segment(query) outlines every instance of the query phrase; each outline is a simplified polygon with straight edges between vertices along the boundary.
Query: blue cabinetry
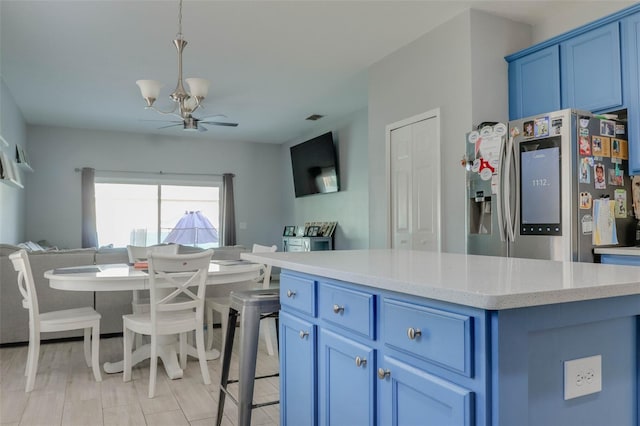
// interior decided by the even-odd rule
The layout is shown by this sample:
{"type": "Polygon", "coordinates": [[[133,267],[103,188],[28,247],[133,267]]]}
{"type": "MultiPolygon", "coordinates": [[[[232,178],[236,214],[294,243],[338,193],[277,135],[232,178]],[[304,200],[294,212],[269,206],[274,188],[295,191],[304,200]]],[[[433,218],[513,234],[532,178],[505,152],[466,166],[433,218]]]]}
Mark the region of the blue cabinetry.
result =
{"type": "Polygon", "coordinates": [[[509,112],[510,119],[515,119],[561,109],[559,47],[554,45],[523,57],[509,63],[509,112]]]}
{"type": "Polygon", "coordinates": [[[319,344],[320,353],[319,362],[319,379],[320,391],[319,424],[324,425],[366,425],[375,426],[375,381],[374,377],[375,355],[372,347],[357,342],[345,336],[326,330],[321,330],[319,344]]]}
{"type": "Polygon", "coordinates": [[[317,400],[316,365],[316,339],[315,326],[311,323],[283,312],[280,315],[280,365],[281,377],[280,384],[281,422],[282,426],[316,425],[317,400]]]}
{"type": "Polygon", "coordinates": [[[570,39],[560,44],[561,56],[561,70],[562,108],[573,108],[596,112],[610,110],[623,105],[622,92],[619,23],[613,22],[570,39]]]}
{"type": "Polygon", "coordinates": [[[626,102],[628,109],[628,135],[630,143],[629,151],[629,166],[632,174],[640,174],[640,12],[626,18],[622,21],[623,71],[623,81],[625,89],[625,94],[627,98],[626,102]]]}

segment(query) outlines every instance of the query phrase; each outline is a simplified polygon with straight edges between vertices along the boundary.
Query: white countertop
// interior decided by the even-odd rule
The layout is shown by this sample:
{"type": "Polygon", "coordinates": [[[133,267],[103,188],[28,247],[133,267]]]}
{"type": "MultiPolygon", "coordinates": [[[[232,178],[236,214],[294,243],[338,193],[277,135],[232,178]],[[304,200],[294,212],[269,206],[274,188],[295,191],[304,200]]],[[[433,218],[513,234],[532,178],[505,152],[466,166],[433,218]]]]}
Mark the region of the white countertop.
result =
{"type": "Polygon", "coordinates": [[[346,250],[296,253],[242,253],[243,258],[294,271],[365,285],[376,288],[491,310],[505,309],[640,294],[640,267],[551,261],[401,250],[346,250]]]}
{"type": "Polygon", "coordinates": [[[630,256],[640,256],[640,247],[599,247],[594,249],[594,253],[599,254],[619,255],[630,256]]]}

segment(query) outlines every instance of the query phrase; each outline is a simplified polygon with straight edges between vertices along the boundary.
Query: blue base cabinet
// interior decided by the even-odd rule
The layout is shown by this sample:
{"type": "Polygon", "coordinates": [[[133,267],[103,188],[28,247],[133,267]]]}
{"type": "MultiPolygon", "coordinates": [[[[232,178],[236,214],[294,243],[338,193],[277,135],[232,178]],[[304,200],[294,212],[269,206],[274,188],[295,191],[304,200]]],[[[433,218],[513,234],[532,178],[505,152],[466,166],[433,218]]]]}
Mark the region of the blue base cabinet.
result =
{"type": "Polygon", "coordinates": [[[412,426],[416,425],[459,426],[519,425],[544,426],[579,424],[637,426],[640,420],[640,295],[491,311],[290,271],[282,270],[280,287],[281,425],[412,426]],[[596,355],[602,356],[602,391],[569,400],[564,399],[564,362],[596,355]]]}

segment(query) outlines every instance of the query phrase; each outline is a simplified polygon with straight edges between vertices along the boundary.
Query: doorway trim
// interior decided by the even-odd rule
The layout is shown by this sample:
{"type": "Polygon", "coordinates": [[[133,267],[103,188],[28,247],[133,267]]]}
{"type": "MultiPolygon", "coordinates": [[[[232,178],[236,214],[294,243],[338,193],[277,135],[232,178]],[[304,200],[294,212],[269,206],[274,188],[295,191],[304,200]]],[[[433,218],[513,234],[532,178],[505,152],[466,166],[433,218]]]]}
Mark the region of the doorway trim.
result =
{"type": "Polygon", "coordinates": [[[436,108],[420,114],[386,125],[385,130],[385,185],[387,208],[387,219],[386,228],[387,242],[386,247],[390,249],[392,245],[393,233],[392,214],[393,206],[391,192],[391,135],[392,131],[424,120],[435,118],[436,122],[437,144],[434,148],[433,156],[435,160],[436,174],[436,196],[438,204],[438,208],[436,213],[438,224],[437,231],[438,247],[438,252],[442,251],[442,217],[441,162],[441,137],[440,108],[436,108]]]}

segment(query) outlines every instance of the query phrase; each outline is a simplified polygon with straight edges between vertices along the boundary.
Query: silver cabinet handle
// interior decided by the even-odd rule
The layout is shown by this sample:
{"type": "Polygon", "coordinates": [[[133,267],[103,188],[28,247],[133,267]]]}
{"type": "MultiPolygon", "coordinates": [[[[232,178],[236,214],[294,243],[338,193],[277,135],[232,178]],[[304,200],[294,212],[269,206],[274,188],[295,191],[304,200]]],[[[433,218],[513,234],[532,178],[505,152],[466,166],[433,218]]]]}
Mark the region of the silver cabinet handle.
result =
{"type": "Polygon", "coordinates": [[[337,314],[344,312],[344,306],[340,306],[336,304],[334,304],[333,307],[333,312],[337,314]]]}
{"type": "Polygon", "coordinates": [[[378,378],[382,380],[383,380],[387,377],[390,377],[391,373],[389,369],[385,370],[383,368],[379,368],[377,372],[378,378]]]}
{"type": "Polygon", "coordinates": [[[288,290],[287,293],[287,297],[292,298],[296,295],[296,292],[291,290],[288,290]]]}
{"type": "Polygon", "coordinates": [[[305,331],[302,330],[299,332],[299,336],[302,340],[303,339],[309,335],[309,333],[305,331]]]}
{"type": "Polygon", "coordinates": [[[409,339],[414,340],[416,337],[421,336],[422,333],[420,329],[411,327],[409,327],[407,331],[407,335],[409,339]]]}
{"type": "Polygon", "coordinates": [[[355,363],[357,367],[366,366],[367,361],[366,358],[362,358],[358,356],[356,356],[355,359],[355,363]]]}

